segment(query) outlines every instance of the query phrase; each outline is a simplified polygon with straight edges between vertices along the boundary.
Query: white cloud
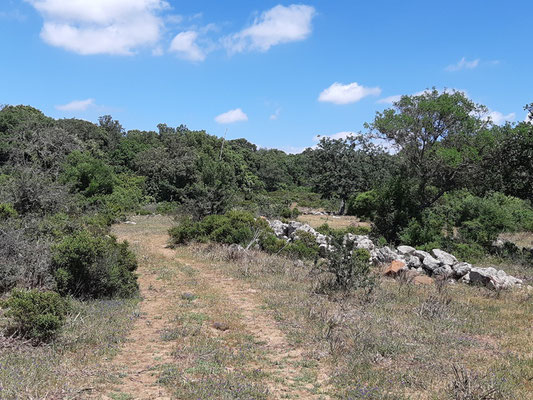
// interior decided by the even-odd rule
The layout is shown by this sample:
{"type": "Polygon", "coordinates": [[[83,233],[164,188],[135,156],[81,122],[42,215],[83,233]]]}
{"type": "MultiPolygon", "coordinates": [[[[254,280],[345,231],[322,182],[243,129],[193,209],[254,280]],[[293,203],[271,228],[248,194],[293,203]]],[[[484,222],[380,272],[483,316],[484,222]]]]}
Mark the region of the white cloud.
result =
{"type": "Polygon", "coordinates": [[[44,19],[44,23],[41,32],[41,38],[48,44],[84,55],[103,54],[110,54],[129,55],[134,53],[137,47],[155,45],[159,41],[163,21],[157,16],[157,12],[169,7],[168,3],[163,0],[26,0],[40,12],[44,19]]]}
{"type": "Polygon", "coordinates": [[[510,122],[514,121],[516,117],[516,113],[510,113],[506,115],[498,111],[493,111],[491,110],[485,117],[486,121],[490,119],[495,125],[500,125],[506,122],[510,122]]]}
{"type": "Polygon", "coordinates": [[[194,31],[185,31],[187,32],[182,32],[175,36],[170,45],[169,50],[177,53],[183,58],[192,61],[201,61],[205,60],[206,56],[206,51],[200,48],[196,42],[198,37],[198,33],[194,31]]]}
{"type": "Polygon", "coordinates": [[[238,109],[231,110],[225,113],[218,115],[215,119],[216,122],[220,124],[229,124],[237,122],[246,121],[248,120],[248,116],[243,112],[241,108],[236,108],[238,109]]]}
{"type": "Polygon", "coordinates": [[[304,40],[312,33],[312,20],[316,13],[314,7],[305,5],[294,5],[286,6],[278,5],[257,17],[252,25],[235,34],[229,36],[223,39],[222,43],[230,53],[237,53],[252,50],[256,50],[264,52],[268,50],[273,46],[284,43],[304,40]]]}
{"type": "Polygon", "coordinates": [[[65,111],[69,112],[76,111],[85,111],[89,108],[95,106],[95,100],[91,98],[90,99],[82,100],[75,100],[69,103],[63,105],[59,105],[55,106],[55,108],[61,111],[65,111]]]}
{"type": "Polygon", "coordinates": [[[453,72],[465,69],[473,69],[477,67],[479,65],[480,59],[476,59],[471,61],[469,61],[464,57],[456,63],[448,66],[446,68],[447,71],[453,72]]]}
{"type": "Polygon", "coordinates": [[[368,96],[378,96],[382,93],[380,87],[369,88],[362,86],[355,82],[346,85],[336,82],[326,89],[321,93],[318,100],[322,102],[330,102],[336,104],[345,104],[354,103],[368,96]]]}
{"type": "Polygon", "coordinates": [[[401,100],[402,95],[395,95],[391,96],[378,100],[377,103],[382,104],[392,104],[401,100]]]}

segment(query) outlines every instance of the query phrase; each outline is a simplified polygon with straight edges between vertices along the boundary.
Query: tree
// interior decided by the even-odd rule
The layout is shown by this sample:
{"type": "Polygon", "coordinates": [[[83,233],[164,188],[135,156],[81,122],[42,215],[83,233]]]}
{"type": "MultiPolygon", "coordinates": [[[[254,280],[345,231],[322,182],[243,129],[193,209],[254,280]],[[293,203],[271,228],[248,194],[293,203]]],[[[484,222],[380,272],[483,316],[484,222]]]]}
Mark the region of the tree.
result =
{"type": "Polygon", "coordinates": [[[332,139],[328,137],[323,137],[315,150],[308,150],[310,179],[312,185],[315,190],[327,198],[339,198],[341,202],[339,213],[344,214],[346,201],[353,193],[369,190],[387,174],[387,157],[381,148],[360,135],[356,137],[352,136],[345,139],[332,139]]]}
{"type": "Polygon", "coordinates": [[[472,166],[479,162],[483,155],[484,141],[490,122],[484,117],[487,113],[486,107],[474,103],[461,92],[449,91],[440,92],[434,89],[420,95],[404,96],[391,108],[377,114],[373,123],[366,125],[376,137],[385,140],[398,150],[404,173],[413,180],[417,188],[415,194],[421,210],[433,204],[447,191],[457,187],[466,180],[471,179],[472,166]]]}

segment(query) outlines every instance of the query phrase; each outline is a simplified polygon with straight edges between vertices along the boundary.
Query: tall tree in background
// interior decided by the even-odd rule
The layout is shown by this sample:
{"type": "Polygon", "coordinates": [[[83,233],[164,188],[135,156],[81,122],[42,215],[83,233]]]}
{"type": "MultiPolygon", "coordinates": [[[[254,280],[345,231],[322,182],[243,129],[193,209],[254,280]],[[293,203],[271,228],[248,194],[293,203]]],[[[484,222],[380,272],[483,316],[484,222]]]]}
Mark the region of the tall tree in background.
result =
{"type": "Polygon", "coordinates": [[[387,158],[382,149],[372,143],[367,139],[360,135],[356,136],[351,136],[345,139],[333,139],[323,136],[315,150],[308,150],[310,179],[313,189],[327,198],[339,198],[341,203],[339,213],[343,215],[346,202],[350,196],[357,192],[366,191],[372,188],[376,182],[382,179],[387,170],[387,158]]]}
{"type": "Polygon", "coordinates": [[[490,123],[486,118],[488,108],[475,104],[462,93],[454,91],[441,93],[434,89],[420,95],[404,96],[389,109],[377,113],[374,122],[366,125],[376,137],[384,139],[397,149],[405,175],[412,179],[417,188],[415,192],[420,210],[430,206],[442,196],[446,191],[455,189],[467,180],[472,178],[472,166],[479,162],[483,156],[484,144],[490,123]]]}

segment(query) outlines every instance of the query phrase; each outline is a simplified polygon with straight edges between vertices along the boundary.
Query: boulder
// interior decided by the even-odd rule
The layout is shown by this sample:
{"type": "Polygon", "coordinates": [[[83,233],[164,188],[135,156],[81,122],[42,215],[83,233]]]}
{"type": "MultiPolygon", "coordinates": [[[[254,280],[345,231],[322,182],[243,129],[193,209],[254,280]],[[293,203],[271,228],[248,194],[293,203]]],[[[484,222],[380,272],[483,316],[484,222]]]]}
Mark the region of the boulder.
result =
{"type": "Polygon", "coordinates": [[[422,264],[419,258],[414,256],[406,256],[407,265],[409,268],[416,269],[420,267],[421,267],[422,264]]]}
{"type": "Polygon", "coordinates": [[[454,272],[452,268],[448,265],[444,264],[433,270],[433,275],[446,278],[453,276],[454,272]]]}
{"type": "Polygon", "coordinates": [[[406,265],[403,261],[399,260],[395,260],[391,262],[391,263],[386,269],[384,272],[385,277],[386,276],[393,277],[397,277],[401,272],[407,270],[407,266],[406,265]]]}
{"type": "Polygon", "coordinates": [[[399,253],[403,255],[412,255],[416,250],[416,249],[410,246],[398,246],[397,249],[398,253],[399,253]]]}
{"type": "Polygon", "coordinates": [[[372,261],[377,264],[384,264],[389,263],[396,259],[400,259],[400,255],[393,251],[388,247],[383,247],[383,248],[376,250],[371,254],[373,254],[372,261]]]}
{"type": "Polygon", "coordinates": [[[507,289],[516,286],[522,286],[523,281],[517,278],[508,275],[502,270],[499,271],[492,267],[486,268],[479,268],[473,267],[468,274],[468,282],[472,284],[481,285],[494,290],[507,289]]]}
{"type": "Polygon", "coordinates": [[[457,263],[458,261],[455,256],[452,255],[439,249],[433,249],[432,252],[436,259],[442,264],[451,266],[457,263]]]}
{"type": "Polygon", "coordinates": [[[292,239],[294,240],[298,239],[298,232],[306,232],[311,234],[316,237],[318,234],[310,225],[301,223],[296,221],[292,221],[288,224],[287,229],[287,236],[292,239]]]}
{"type": "Polygon", "coordinates": [[[452,267],[454,274],[457,279],[462,277],[469,273],[472,268],[472,265],[468,263],[462,262],[455,264],[452,267]]]}
{"type": "Polygon", "coordinates": [[[429,254],[422,260],[423,268],[425,269],[432,272],[432,273],[438,268],[441,266],[441,263],[430,255],[429,254]]]}
{"type": "Polygon", "coordinates": [[[418,257],[421,261],[425,260],[423,259],[429,256],[430,257],[431,257],[430,253],[420,250],[416,250],[411,254],[416,257],[418,257]]]}
{"type": "Polygon", "coordinates": [[[360,249],[364,249],[370,251],[374,250],[375,246],[373,242],[368,238],[367,237],[363,239],[360,239],[362,240],[356,242],[356,248],[360,249]]]}
{"type": "Polygon", "coordinates": [[[278,220],[274,220],[269,222],[269,224],[275,235],[279,238],[287,239],[287,232],[288,224],[286,224],[278,220]]]}

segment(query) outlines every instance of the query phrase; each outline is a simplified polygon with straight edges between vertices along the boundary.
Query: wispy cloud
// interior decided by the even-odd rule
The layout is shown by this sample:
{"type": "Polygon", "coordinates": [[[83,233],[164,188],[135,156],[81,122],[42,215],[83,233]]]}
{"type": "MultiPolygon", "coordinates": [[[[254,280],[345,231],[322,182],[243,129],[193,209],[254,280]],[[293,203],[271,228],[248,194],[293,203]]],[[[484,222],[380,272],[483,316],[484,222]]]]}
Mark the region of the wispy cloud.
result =
{"type": "Polygon", "coordinates": [[[281,112],[281,108],[277,108],[274,113],[269,116],[270,120],[277,120],[279,117],[281,112]]]}
{"type": "Polygon", "coordinates": [[[473,69],[479,66],[480,60],[481,59],[477,59],[470,61],[469,61],[464,57],[456,63],[448,66],[446,67],[446,71],[453,72],[459,71],[465,69],[473,69]]]}
{"type": "Polygon", "coordinates": [[[84,100],[75,100],[63,105],[58,105],[54,107],[58,110],[70,112],[75,111],[85,111],[94,106],[95,106],[95,100],[91,98],[84,100]]]}
{"type": "Polygon", "coordinates": [[[336,82],[322,92],[319,96],[318,100],[322,102],[328,102],[341,105],[346,104],[355,103],[368,96],[379,96],[382,90],[378,87],[369,88],[360,85],[356,82],[348,84],[344,84],[336,82]]]}
{"type": "Polygon", "coordinates": [[[402,95],[395,95],[384,98],[383,98],[377,101],[377,103],[382,104],[392,104],[401,100],[402,95]]]}
{"type": "Polygon", "coordinates": [[[238,109],[231,110],[215,117],[215,121],[220,124],[229,124],[237,122],[246,121],[248,120],[248,116],[243,112],[241,108],[236,108],[238,109]]]}
{"type": "Polygon", "coordinates": [[[287,6],[278,5],[267,11],[263,12],[260,16],[256,18],[253,24],[239,32],[226,37],[222,39],[222,43],[229,53],[237,53],[247,51],[256,50],[264,52],[268,50],[273,46],[284,43],[304,40],[312,33],[312,20],[316,13],[314,7],[306,5],[298,5],[294,4],[287,6]]]}

